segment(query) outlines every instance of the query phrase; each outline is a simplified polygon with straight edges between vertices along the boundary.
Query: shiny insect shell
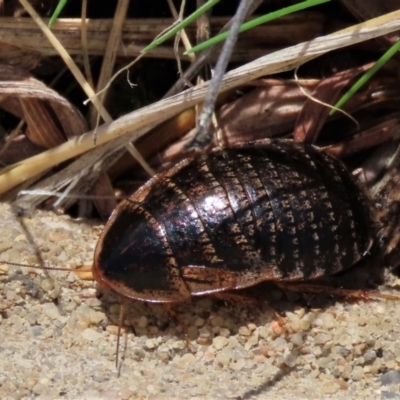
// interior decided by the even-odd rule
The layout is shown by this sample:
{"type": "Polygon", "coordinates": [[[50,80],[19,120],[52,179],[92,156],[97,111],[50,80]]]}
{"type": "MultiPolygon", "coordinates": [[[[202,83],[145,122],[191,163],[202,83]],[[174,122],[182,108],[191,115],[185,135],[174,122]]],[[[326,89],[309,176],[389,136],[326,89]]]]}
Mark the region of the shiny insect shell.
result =
{"type": "Polygon", "coordinates": [[[125,297],[151,302],[180,302],[194,296],[249,287],[263,281],[284,281],[307,280],[330,275],[350,267],[371,247],[373,233],[373,226],[370,207],[366,198],[342,163],[314,147],[280,140],[256,144],[250,143],[224,149],[216,149],[208,154],[185,160],[154,177],[115,209],[98,242],[93,265],[93,274],[99,283],[125,297]]]}

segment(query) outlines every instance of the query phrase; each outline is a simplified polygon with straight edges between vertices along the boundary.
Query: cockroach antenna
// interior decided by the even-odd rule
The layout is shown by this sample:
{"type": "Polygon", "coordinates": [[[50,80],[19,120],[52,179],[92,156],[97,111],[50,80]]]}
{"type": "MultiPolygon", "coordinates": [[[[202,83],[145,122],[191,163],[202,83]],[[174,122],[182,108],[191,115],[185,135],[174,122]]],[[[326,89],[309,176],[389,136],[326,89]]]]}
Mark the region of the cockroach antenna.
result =
{"type": "Polygon", "coordinates": [[[185,146],[190,150],[201,150],[211,143],[212,139],[209,129],[211,118],[214,111],[215,104],[222,80],[228,64],[242,24],[255,0],[241,0],[238,8],[232,20],[232,24],[227,38],[224,44],[214,71],[204,103],[203,109],[198,118],[198,126],[197,131],[193,139],[185,146]]]}
{"type": "Polygon", "coordinates": [[[44,270],[63,271],[71,272],[73,271],[69,268],[55,267],[36,265],[32,265],[28,264],[18,263],[8,261],[0,260],[0,264],[4,264],[7,265],[20,267],[27,268],[37,269],[44,270]]]}

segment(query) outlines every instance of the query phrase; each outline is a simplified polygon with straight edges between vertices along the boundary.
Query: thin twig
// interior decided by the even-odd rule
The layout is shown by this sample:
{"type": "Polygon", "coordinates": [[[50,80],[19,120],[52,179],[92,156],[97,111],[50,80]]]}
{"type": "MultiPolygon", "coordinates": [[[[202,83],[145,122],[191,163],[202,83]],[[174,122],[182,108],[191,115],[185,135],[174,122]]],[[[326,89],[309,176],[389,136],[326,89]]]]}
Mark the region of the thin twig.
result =
{"type": "Polygon", "coordinates": [[[221,53],[214,71],[214,75],[211,80],[202,111],[198,120],[198,129],[193,139],[188,143],[187,148],[199,149],[200,150],[207,146],[211,142],[212,137],[209,133],[209,127],[215,104],[223,78],[239,33],[239,29],[246,17],[248,11],[254,0],[250,1],[246,0],[241,0],[239,7],[232,21],[231,29],[222,49],[221,53]]]}
{"type": "MultiPolygon", "coordinates": [[[[183,77],[177,81],[171,89],[167,93],[163,98],[166,98],[180,92],[185,86],[187,81],[190,81],[198,72],[209,59],[211,54],[216,48],[216,46],[213,46],[201,52],[198,56],[196,62],[191,65],[185,73],[183,77]]],[[[253,0],[250,5],[247,16],[251,15],[258,7],[264,0],[253,0]]],[[[231,28],[233,20],[232,18],[221,30],[220,32],[224,32],[231,28]]]]}

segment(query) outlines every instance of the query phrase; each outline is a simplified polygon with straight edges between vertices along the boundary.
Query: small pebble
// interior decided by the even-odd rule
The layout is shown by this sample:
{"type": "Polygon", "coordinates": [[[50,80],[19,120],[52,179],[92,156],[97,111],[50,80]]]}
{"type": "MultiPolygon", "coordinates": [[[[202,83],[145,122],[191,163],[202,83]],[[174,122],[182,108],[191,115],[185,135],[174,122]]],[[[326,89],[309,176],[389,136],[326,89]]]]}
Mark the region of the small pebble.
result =
{"type": "Polygon", "coordinates": [[[253,359],[255,361],[253,362],[259,363],[263,363],[267,361],[267,359],[264,355],[260,354],[261,355],[255,355],[253,359]]]}
{"type": "Polygon", "coordinates": [[[302,333],[299,332],[292,335],[290,339],[293,344],[297,346],[301,346],[303,343],[303,337],[302,333]]]}
{"type": "Polygon", "coordinates": [[[360,380],[364,378],[365,376],[365,374],[363,368],[360,366],[355,366],[353,370],[351,375],[353,380],[360,380]]]}
{"type": "Polygon", "coordinates": [[[12,302],[16,302],[18,298],[18,297],[17,293],[11,290],[8,290],[6,293],[6,297],[8,301],[12,302]]]}
{"type": "Polygon", "coordinates": [[[328,367],[328,365],[332,360],[331,358],[327,357],[320,357],[317,361],[317,365],[318,363],[319,367],[324,369],[328,367]]]}
{"type": "Polygon", "coordinates": [[[138,327],[141,328],[146,328],[148,324],[148,320],[146,316],[141,316],[138,321],[138,327]]]}
{"type": "Polygon", "coordinates": [[[42,313],[51,319],[55,319],[59,317],[60,315],[60,313],[57,307],[54,303],[46,303],[42,305],[42,313]]]}
{"type": "Polygon", "coordinates": [[[54,289],[54,282],[50,279],[43,279],[40,285],[43,290],[47,292],[49,292],[54,289]]]}
{"type": "Polygon", "coordinates": [[[199,332],[196,326],[190,326],[187,331],[187,336],[189,340],[196,340],[198,338],[199,334],[199,332]]]}
{"type": "Polygon", "coordinates": [[[270,330],[268,330],[270,329],[264,326],[262,326],[258,328],[258,333],[261,338],[266,339],[269,337],[270,330]]]}
{"type": "Polygon", "coordinates": [[[399,400],[400,398],[400,394],[394,392],[388,391],[381,391],[381,399],[383,400],[390,399],[399,400]]]}
{"type": "Polygon", "coordinates": [[[312,349],[312,351],[313,355],[317,357],[321,355],[322,353],[322,351],[320,347],[316,347],[312,349]]]}
{"type": "Polygon", "coordinates": [[[377,357],[376,352],[373,350],[368,350],[364,355],[364,359],[365,363],[370,363],[374,362],[377,357]]]}
{"type": "Polygon", "coordinates": [[[204,325],[205,321],[203,318],[197,318],[194,323],[195,326],[198,327],[202,327],[204,325]]]}
{"type": "Polygon", "coordinates": [[[187,343],[186,345],[186,341],[182,340],[178,340],[174,343],[173,344],[172,348],[182,350],[186,349],[187,343]]]}
{"type": "Polygon", "coordinates": [[[230,330],[226,328],[221,328],[219,331],[219,335],[227,338],[230,336],[230,330]]]}
{"type": "Polygon", "coordinates": [[[198,330],[200,337],[204,337],[209,338],[211,335],[212,334],[209,328],[207,327],[203,327],[198,330]]]}
{"type": "Polygon", "coordinates": [[[232,349],[233,349],[239,346],[239,343],[236,337],[232,336],[228,339],[229,341],[229,342],[228,346],[232,349]]]}
{"type": "Polygon", "coordinates": [[[256,324],[252,323],[250,323],[246,326],[250,329],[251,332],[255,331],[257,327],[256,324]]]}
{"type": "Polygon", "coordinates": [[[170,357],[168,353],[168,352],[163,351],[159,351],[158,353],[157,351],[157,356],[161,361],[165,362],[169,361],[170,357]]]}
{"type": "Polygon", "coordinates": [[[225,366],[229,364],[232,358],[233,354],[231,349],[226,347],[227,348],[222,349],[222,351],[221,352],[217,354],[216,359],[217,362],[225,366]]]}
{"type": "Polygon", "coordinates": [[[155,341],[152,339],[147,339],[145,343],[145,347],[150,350],[154,349],[156,346],[155,341]]]}
{"type": "Polygon", "coordinates": [[[218,363],[224,366],[228,365],[230,362],[230,358],[228,357],[224,354],[218,353],[220,354],[217,354],[216,358],[215,358],[218,363]]]}
{"type": "Polygon", "coordinates": [[[39,326],[33,326],[31,329],[32,334],[34,337],[38,337],[42,336],[43,332],[43,328],[39,326]]]}
{"type": "Polygon", "coordinates": [[[214,326],[222,327],[224,323],[224,321],[222,317],[218,316],[215,317],[210,320],[211,326],[216,327],[214,326]]]}
{"type": "Polygon", "coordinates": [[[224,347],[228,344],[228,340],[226,337],[218,336],[214,338],[212,342],[215,349],[218,350],[222,349],[224,347]]]}
{"type": "Polygon", "coordinates": [[[323,385],[321,390],[323,394],[336,394],[341,388],[339,384],[335,381],[331,381],[333,382],[329,382],[323,385]]]}
{"type": "Polygon", "coordinates": [[[279,321],[272,321],[271,324],[271,328],[275,335],[278,336],[282,334],[282,328],[278,322],[279,321]]]}
{"type": "Polygon", "coordinates": [[[38,314],[34,312],[33,313],[29,313],[26,317],[26,319],[29,323],[31,326],[36,324],[39,318],[39,314],[38,314]]]}
{"type": "Polygon", "coordinates": [[[214,360],[215,358],[215,354],[213,352],[207,351],[205,351],[203,356],[202,359],[205,362],[209,362],[214,360]]]}
{"type": "Polygon", "coordinates": [[[339,344],[343,346],[350,345],[352,344],[352,337],[348,334],[344,334],[340,336],[337,341],[339,344]]]}
{"type": "Polygon", "coordinates": [[[277,337],[271,344],[271,349],[272,347],[275,351],[279,351],[283,352],[287,347],[287,341],[282,337],[277,337]]]}
{"type": "Polygon", "coordinates": [[[254,346],[258,345],[258,338],[255,334],[254,336],[251,336],[246,342],[244,346],[244,349],[247,351],[254,347],[254,346]]]}
{"type": "MultiPolygon", "coordinates": [[[[249,358],[249,354],[246,350],[241,347],[236,347],[238,348],[234,348],[232,354],[232,358],[237,361],[240,359],[245,359],[249,358]]],[[[230,349],[233,349],[231,348],[233,347],[229,346],[230,349]]]]}
{"type": "Polygon", "coordinates": [[[300,329],[304,331],[306,331],[310,329],[311,323],[310,321],[306,319],[302,319],[300,322],[300,329]]]}
{"type": "Polygon", "coordinates": [[[296,365],[296,362],[298,357],[298,353],[296,352],[292,352],[292,353],[285,357],[283,361],[284,364],[289,367],[292,368],[296,365]]]}
{"type": "Polygon", "coordinates": [[[6,275],[8,272],[9,271],[9,267],[8,266],[4,264],[0,264],[0,275],[6,275]]]}
{"type": "Polygon", "coordinates": [[[93,341],[94,342],[99,340],[103,338],[102,337],[101,333],[99,333],[92,329],[88,328],[89,329],[85,329],[82,333],[82,337],[87,340],[89,341],[93,341]]]}
{"type": "Polygon", "coordinates": [[[186,353],[180,358],[179,363],[180,365],[194,363],[196,361],[195,356],[191,353],[186,353]]]}
{"type": "Polygon", "coordinates": [[[106,327],[106,331],[113,335],[118,335],[118,328],[120,328],[116,325],[107,325],[106,327]]]}
{"type": "Polygon", "coordinates": [[[133,351],[133,356],[132,358],[136,361],[141,361],[145,358],[146,354],[144,350],[140,348],[135,348],[133,351]]]}
{"type": "Polygon", "coordinates": [[[320,333],[316,335],[314,339],[315,344],[319,345],[323,345],[327,342],[331,340],[331,335],[324,333],[320,333]]]}
{"type": "Polygon", "coordinates": [[[250,336],[251,334],[251,330],[246,326],[241,326],[238,331],[239,335],[246,336],[250,336]]]}
{"type": "Polygon", "coordinates": [[[118,395],[115,397],[123,400],[127,400],[131,398],[133,398],[133,393],[128,386],[126,386],[119,390],[118,395]]]}
{"type": "Polygon", "coordinates": [[[39,383],[35,385],[32,390],[36,395],[40,395],[46,390],[46,386],[40,383],[39,383]]]}
{"type": "Polygon", "coordinates": [[[96,325],[98,324],[107,318],[105,313],[98,311],[96,311],[92,310],[89,314],[90,323],[96,325]]]}
{"type": "Polygon", "coordinates": [[[209,345],[211,341],[210,340],[209,338],[201,337],[200,336],[197,340],[197,342],[200,346],[204,346],[209,345]]]}
{"type": "Polygon", "coordinates": [[[265,356],[267,356],[269,351],[270,351],[270,346],[266,345],[253,350],[253,354],[257,355],[261,354],[265,356]]]}
{"type": "MultiPolygon", "coordinates": [[[[159,333],[159,330],[157,326],[150,326],[149,328],[148,326],[148,331],[150,335],[155,335],[159,333]]],[[[189,333],[188,331],[188,336],[190,339],[189,333]]]]}
{"type": "Polygon", "coordinates": [[[331,329],[337,326],[337,322],[335,318],[332,314],[328,312],[329,313],[324,313],[321,315],[320,316],[321,321],[322,319],[323,325],[326,329],[331,329]]]}
{"type": "Polygon", "coordinates": [[[230,363],[229,368],[236,371],[239,371],[245,367],[246,363],[247,362],[243,359],[241,359],[236,362],[230,363]]]}

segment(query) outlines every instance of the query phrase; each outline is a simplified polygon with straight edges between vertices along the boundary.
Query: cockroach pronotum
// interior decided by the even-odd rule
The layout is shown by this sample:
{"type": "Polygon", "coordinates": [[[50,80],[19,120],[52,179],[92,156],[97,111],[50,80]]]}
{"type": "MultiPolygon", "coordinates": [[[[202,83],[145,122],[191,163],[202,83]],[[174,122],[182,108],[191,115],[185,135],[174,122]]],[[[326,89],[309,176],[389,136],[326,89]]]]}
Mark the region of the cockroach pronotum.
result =
{"type": "Polygon", "coordinates": [[[116,292],[124,297],[152,302],[180,302],[195,296],[249,287],[264,281],[302,281],[327,276],[351,267],[370,249],[374,235],[374,224],[369,202],[341,161],[331,157],[311,145],[295,144],[289,141],[277,140],[258,144],[250,143],[212,151],[211,153],[182,161],[172,168],[157,175],[126,200],[122,201],[113,213],[98,242],[93,263],[93,274],[99,284],[116,292]]]}

